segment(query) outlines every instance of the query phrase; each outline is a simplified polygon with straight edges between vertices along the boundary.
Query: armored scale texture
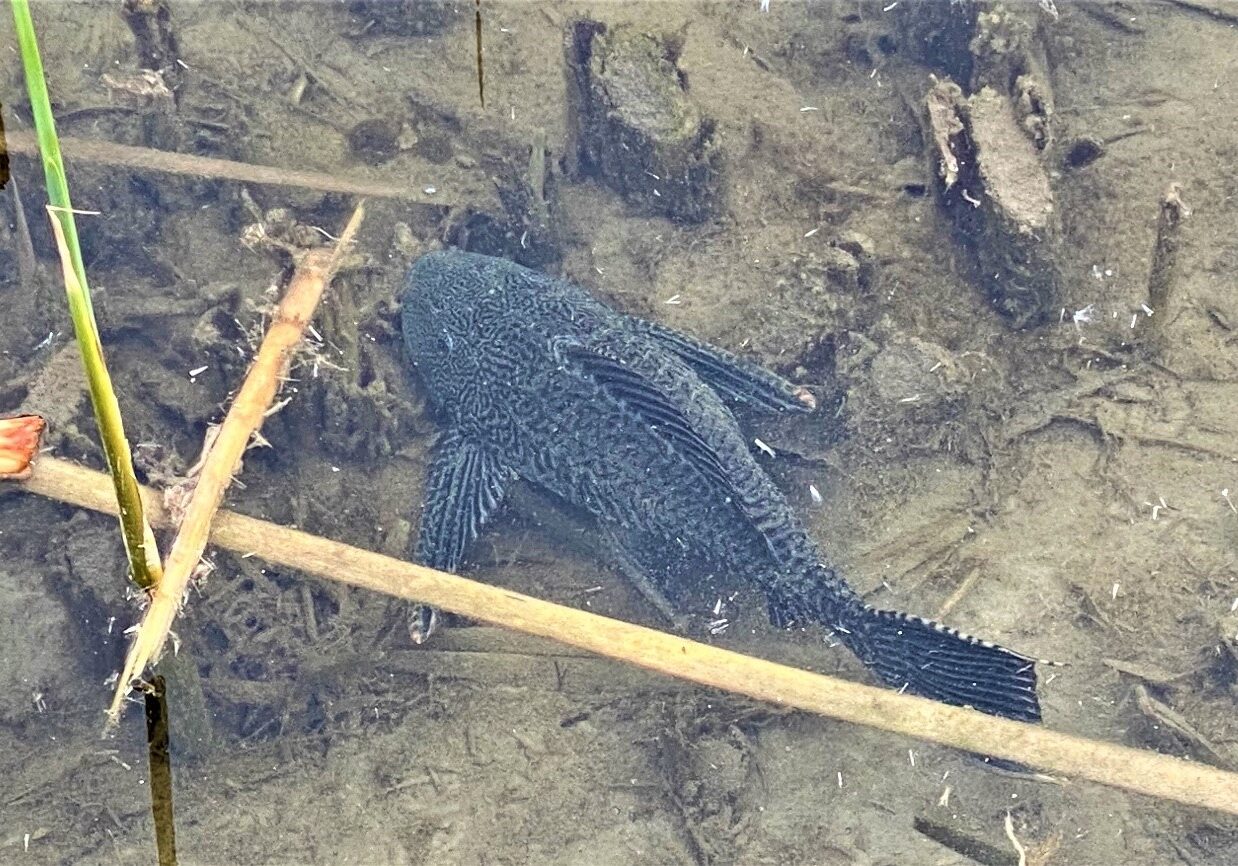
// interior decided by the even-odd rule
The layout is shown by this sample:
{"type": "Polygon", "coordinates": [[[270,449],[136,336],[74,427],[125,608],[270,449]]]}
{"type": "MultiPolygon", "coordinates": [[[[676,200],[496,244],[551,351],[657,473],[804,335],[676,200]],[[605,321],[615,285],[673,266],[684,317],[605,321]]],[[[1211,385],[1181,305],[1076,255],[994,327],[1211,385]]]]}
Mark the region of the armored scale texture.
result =
{"type": "MultiPolygon", "coordinates": [[[[409,272],[402,302],[406,347],[445,426],[431,469],[415,556],[426,565],[453,572],[513,481],[520,478],[591,514],[623,567],[661,608],[669,612],[686,574],[724,591],[742,579],[756,582],[767,599],[771,618],[777,625],[830,628],[884,683],[935,699],[1021,720],[1039,720],[1034,663],[1027,657],[911,615],[868,607],[826,561],[779,491],[753,457],[727,402],[741,402],[766,411],[804,412],[816,407],[811,395],[763,368],[662,326],[619,313],[590,297],[582,288],[502,260],[452,250],[423,255],[409,272]]],[[[434,626],[428,610],[422,622],[423,637],[434,626]]]]}

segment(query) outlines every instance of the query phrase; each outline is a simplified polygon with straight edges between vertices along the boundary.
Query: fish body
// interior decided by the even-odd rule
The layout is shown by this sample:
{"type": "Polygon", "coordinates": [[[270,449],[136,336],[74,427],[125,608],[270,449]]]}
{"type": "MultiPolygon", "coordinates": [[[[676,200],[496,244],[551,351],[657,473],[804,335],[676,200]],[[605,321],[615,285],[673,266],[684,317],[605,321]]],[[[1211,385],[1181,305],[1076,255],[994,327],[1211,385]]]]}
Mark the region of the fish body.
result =
{"type": "Polygon", "coordinates": [[[402,302],[403,331],[410,355],[446,428],[433,457],[416,555],[426,565],[453,571],[514,480],[522,479],[591,514],[622,565],[663,609],[672,608],[686,575],[721,588],[745,578],[760,586],[776,625],[817,625],[833,630],[884,682],[926,696],[1022,720],[1039,720],[1034,663],[1019,654],[904,613],[874,610],[830,567],[778,489],[756,462],[728,404],[741,402],[765,411],[805,412],[816,406],[809,394],[763,368],[673,330],[612,310],[575,285],[502,260],[456,250],[423,255],[410,269],[402,302]]]}

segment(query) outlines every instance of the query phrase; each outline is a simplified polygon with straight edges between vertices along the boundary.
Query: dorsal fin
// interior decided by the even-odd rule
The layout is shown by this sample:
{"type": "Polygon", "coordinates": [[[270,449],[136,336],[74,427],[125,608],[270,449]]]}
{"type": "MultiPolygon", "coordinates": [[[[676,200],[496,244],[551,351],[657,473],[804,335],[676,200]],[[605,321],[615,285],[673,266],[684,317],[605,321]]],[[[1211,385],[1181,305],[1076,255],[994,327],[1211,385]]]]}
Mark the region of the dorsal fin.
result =
{"type": "Polygon", "coordinates": [[[809,391],[746,359],[727,351],[705,343],[671,328],[631,316],[630,321],[640,331],[655,339],[690,365],[701,379],[723,398],[769,412],[785,412],[804,413],[814,411],[817,405],[815,397],[809,391]]]}
{"type": "Polygon", "coordinates": [[[632,366],[602,350],[592,349],[576,344],[561,349],[563,356],[574,363],[613,399],[644,422],[676,453],[680,455],[717,483],[728,489],[733,489],[732,481],[715,450],[699,435],[674,399],[632,366]]]}

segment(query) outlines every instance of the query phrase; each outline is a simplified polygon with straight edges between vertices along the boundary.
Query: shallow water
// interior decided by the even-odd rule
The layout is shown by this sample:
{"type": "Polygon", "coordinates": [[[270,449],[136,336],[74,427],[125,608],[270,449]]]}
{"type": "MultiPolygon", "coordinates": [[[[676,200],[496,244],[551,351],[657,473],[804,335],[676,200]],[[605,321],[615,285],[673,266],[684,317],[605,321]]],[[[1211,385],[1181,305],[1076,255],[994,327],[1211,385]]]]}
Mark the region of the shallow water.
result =
{"type": "MultiPolygon", "coordinates": [[[[284,395],[292,399],[262,430],[271,447],[249,451],[228,508],[399,557],[410,555],[436,422],[405,364],[394,300],[410,260],[444,243],[505,255],[578,282],[608,304],[738,352],[811,389],[822,407],[810,417],[743,417],[762,463],[838,567],[872,603],[923,613],[1065,667],[1042,669],[1041,699],[1048,727],[1231,767],[1238,761],[1234,705],[1238,528],[1238,368],[1233,211],[1238,188],[1238,25],[1225,2],[1149,3],[1007,4],[1015,49],[967,48],[899,3],[772,4],[757,3],[481,4],[485,107],[479,100],[474,6],[420,8],[415,28],[393,3],[170,4],[179,58],[175,99],[139,87],[140,48],[113,3],[33,4],[61,133],[376,182],[407,191],[403,198],[370,198],[356,256],[332,288],[284,395]],[[585,17],[617,33],[653,33],[686,83],[685,102],[709,128],[713,192],[669,219],[648,189],[623,194],[575,163],[566,38],[585,17]],[[953,74],[969,92],[988,81],[1016,124],[994,172],[1024,148],[1034,176],[980,181],[1027,198],[1045,181],[1056,221],[1031,248],[1057,280],[1037,319],[1012,321],[990,275],[1018,234],[1004,233],[991,201],[944,204],[921,108],[930,75],[953,74]],[[1190,216],[1158,247],[1158,210],[1173,183],[1190,216]],[[1177,732],[1137,694],[1139,685],[1187,724],[1177,732]]],[[[182,863],[1018,863],[1005,818],[1032,864],[1227,864],[1238,859],[1234,819],[1079,782],[1050,783],[994,773],[949,750],[675,683],[491,627],[450,627],[419,648],[408,640],[405,604],[211,550],[214,569],[192,592],[176,631],[206,695],[206,739],[174,716],[177,841],[182,863]]],[[[256,237],[303,245],[341,229],[355,199],[292,186],[198,179],[67,159],[79,220],[105,344],[143,481],[160,485],[185,473],[243,374],[288,260],[256,237]]],[[[136,603],[126,598],[123,556],[112,519],[6,491],[0,530],[0,862],[138,863],[154,860],[141,713],[135,706],[114,736],[98,737],[136,603]]],[[[102,466],[44,222],[38,164],[12,156],[41,273],[21,286],[13,200],[6,190],[0,260],[0,410],[43,411],[57,456],[102,466]]],[[[623,577],[584,521],[526,489],[473,546],[462,572],[483,581],[658,628],[665,620],[623,577]]],[[[817,633],[783,633],[766,624],[764,602],[737,583],[720,634],[698,623],[694,639],[866,682],[861,664],[817,633]]],[[[17,58],[5,51],[0,98],[9,132],[29,126],[17,58]]],[[[689,612],[710,620],[716,596],[702,595],[689,612]]]]}

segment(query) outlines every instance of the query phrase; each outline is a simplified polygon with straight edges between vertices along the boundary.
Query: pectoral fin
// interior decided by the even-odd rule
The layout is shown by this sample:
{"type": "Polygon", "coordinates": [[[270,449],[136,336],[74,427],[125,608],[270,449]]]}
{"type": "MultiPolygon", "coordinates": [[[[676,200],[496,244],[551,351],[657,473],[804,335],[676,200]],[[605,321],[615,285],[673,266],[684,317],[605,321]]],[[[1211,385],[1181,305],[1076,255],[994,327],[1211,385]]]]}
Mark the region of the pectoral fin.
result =
{"type": "MultiPolygon", "coordinates": [[[[456,572],[469,545],[477,536],[484,523],[501,506],[506,486],[516,474],[481,447],[454,431],[448,431],[438,443],[428,477],[424,508],[416,544],[415,559],[418,563],[444,571],[456,572]]],[[[417,604],[409,611],[409,634],[415,643],[424,643],[437,628],[439,613],[429,605],[417,604]]]]}
{"type": "Polygon", "coordinates": [[[725,399],[749,405],[761,410],[773,412],[785,411],[802,413],[816,410],[816,400],[809,391],[756,364],[722,349],[709,345],[668,327],[637,319],[632,319],[638,328],[681,358],[717,393],[725,399]]]}
{"type": "Polygon", "coordinates": [[[430,470],[415,555],[416,561],[433,568],[453,572],[457,570],[468,546],[477,536],[484,523],[500,507],[506,487],[516,474],[486,450],[455,431],[448,431],[438,443],[430,470]]]}

